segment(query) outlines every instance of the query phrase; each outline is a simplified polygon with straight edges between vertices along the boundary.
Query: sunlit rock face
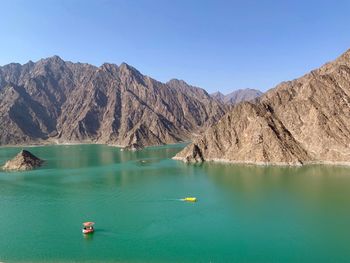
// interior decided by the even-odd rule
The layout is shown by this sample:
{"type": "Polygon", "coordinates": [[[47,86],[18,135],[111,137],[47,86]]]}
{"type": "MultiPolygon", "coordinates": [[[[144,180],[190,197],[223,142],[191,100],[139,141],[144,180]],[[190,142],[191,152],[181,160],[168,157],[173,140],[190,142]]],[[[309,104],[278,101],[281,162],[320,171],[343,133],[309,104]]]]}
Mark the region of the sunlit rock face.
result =
{"type": "Polygon", "coordinates": [[[279,164],[298,165],[306,163],[325,163],[350,164],[350,50],[334,61],[328,63],[298,79],[282,83],[262,96],[257,103],[245,102],[237,105],[229,112],[215,125],[208,129],[202,137],[197,138],[174,158],[190,162],[198,162],[205,160],[261,164],[279,164]]]}
{"type": "Polygon", "coordinates": [[[132,148],[140,148],[144,146],[171,143],[192,139],[210,125],[218,121],[225,114],[226,106],[214,99],[202,89],[190,86],[183,81],[173,80],[167,83],[162,83],[142,74],[134,68],[124,63],[119,66],[107,63],[97,67],[87,64],[67,62],[55,56],[34,63],[30,62],[24,65],[16,64],[10,64],[0,68],[0,145],[30,144],[47,142],[52,143],[74,143],[78,142],[103,143],[132,148]]]}

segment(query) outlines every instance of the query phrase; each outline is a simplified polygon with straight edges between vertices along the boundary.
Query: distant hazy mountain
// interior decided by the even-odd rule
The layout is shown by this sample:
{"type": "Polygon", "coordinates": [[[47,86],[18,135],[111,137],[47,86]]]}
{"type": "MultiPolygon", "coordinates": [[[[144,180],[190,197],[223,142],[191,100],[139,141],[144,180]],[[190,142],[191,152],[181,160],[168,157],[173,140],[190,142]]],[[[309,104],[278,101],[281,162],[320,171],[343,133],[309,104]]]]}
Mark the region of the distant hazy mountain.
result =
{"type": "Polygon", "coordinates": [[[221,102],[226,103],[224,104],[234,105],[244,101],[252,101],[264,94],[260,91],[255,89],[250,89],[246,88],[248,89],[240,89],[226,95],[225,95],[220,92],[216,92],[210,95],[214,98],[221,102]]]}
{"type": "Polygon", "coordinates": [[[191,86],[182,81],[173,80],[166,84],[162,83],[142,74],[134,68],[124,63],[119,66],[107,63],[97,67],[87,64],[67,62],[55,56],[35,62],[29,62],[23,65],[13,63],[0,68],[0,145],[50,142],[65,143],[84,142],[105,143],[123,146],[136,147],[176,142],[190,139],[195,134],[219,120],[225,112],[225,106],[212,98],[202,89],[191,86]]]}
{"type": "Polygon", "coordinates": [[[217,92],[210,94],[210,96],[219,101],[224,102],[225,98],[225,95],[218,91],[217,92]]]}
{"type": "Polygon", "coordinates": [[[350,49],[336,60],[321,67],[298,79],[282,83],[262,96],[257,103],[245,102],[236,106],[217,123],[207,130],[203,136],[197,139],[174,158],[186,161],[223,161],[243,163],[275,164],[330,163],[350,164],[350,49]]]}

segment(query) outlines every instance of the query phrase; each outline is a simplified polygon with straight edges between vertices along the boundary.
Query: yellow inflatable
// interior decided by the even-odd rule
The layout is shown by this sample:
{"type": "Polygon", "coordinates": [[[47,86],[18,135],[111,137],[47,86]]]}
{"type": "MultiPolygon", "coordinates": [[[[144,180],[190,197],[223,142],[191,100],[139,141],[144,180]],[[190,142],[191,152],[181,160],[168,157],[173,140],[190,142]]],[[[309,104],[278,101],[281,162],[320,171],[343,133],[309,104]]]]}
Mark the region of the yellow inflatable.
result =
{"type": "Polygon", "coordinates": [[[195,197],[187,197],[181,200],[184,200],[182,201],[191,202],[196,202],[197,200],[197,198],[195,197]]]}

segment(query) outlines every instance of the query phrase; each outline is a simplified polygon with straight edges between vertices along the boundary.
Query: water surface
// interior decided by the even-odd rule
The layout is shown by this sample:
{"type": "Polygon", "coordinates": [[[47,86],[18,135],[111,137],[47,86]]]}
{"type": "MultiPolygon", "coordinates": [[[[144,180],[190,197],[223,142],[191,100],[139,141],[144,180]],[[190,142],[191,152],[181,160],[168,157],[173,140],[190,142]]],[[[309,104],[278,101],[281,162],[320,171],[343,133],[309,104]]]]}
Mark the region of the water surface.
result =
{"type": "MultiPolygon", "coordinates": [[[[0,262],[77,262],[81,261],[102,262],[350,262],[350,169],[345,167],[320,166],[308,166],[300,168],[264,167],[218,164],[188,165],[171,159],[184,145],[178,145],[148,148],[139,152],[122,152],[117,148],[98,145],[32,147],[28,150],[47,161],[45,166],[37,170],[25,172],[0,172],[0,262]],[[84,237],[81,233],[81,224],[85,221],[96,221],[96,231],[92,236],[84,237]],[[178,200],[187,196],[198,197],[198,203],[186,203],[178,200]]],[[[21,149],[17,148],[0,148],[0,165],[12,157],[21,149]]]]}

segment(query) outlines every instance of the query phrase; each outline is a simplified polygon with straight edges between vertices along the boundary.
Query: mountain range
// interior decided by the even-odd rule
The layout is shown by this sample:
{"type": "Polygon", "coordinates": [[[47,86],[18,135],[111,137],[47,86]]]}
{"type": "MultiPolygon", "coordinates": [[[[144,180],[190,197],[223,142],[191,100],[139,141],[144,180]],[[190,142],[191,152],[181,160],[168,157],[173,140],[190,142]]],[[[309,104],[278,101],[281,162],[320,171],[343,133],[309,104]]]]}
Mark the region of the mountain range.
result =
{"type": "Polygon", "coordinates": [[[257,102],[244,102],[237,105],[224,115],[218,123],[207,129],[204,135],[196,139],[174,158],[188,162],[219,161],[238,163],[298,165],[308,163],[350,164],[350,49],[337,59],[295,80],[284,82],[269,91],[259,98],[257,102]]]}
{"type": "Polygon", "coordinates": [[[174,79],[163,83],[142,74],[136,69],[125,63],[118,65],[106,63],[98,67],[84,63],[73,63],[56,56],[24,64],[13,63],[0,67],[0,145],[71,143],[100,143],[114,145],[131,149],[138,149],[145,146],[174,143],[184,141],[193,141],[173,158],[189,162],[218,161],[240,163],[298,165],[306,163],[325,163],[350,164],[350,49],[335,60],[295,80],[283,82],[276,87],[263,94],[257,90],[247,89],[234,92],[225,96],[218,92],[210,95],[203,89],[189,85],[185,81],[174,79]]]}
{"type": "Polygon", "coordinates": [[[183,81],[174,79],[166,83],[162,83],[142,74],[130,65],[124,63],[119,66],[106,63],[99,67],[88,64],[65,61],[56,55],[39,61],[35,63],[30,61],[24,65],[13,63],[0,67],[0,145],[36,144],[47,143],[80,143],[84,142],[109,144],[136,149],[144,146],[173,143],[191,139],[216,122],[222,117],[227,109],[225,105],[212,98],[205,90],[191,86],[183,81]]]}

